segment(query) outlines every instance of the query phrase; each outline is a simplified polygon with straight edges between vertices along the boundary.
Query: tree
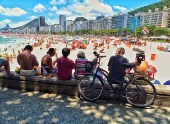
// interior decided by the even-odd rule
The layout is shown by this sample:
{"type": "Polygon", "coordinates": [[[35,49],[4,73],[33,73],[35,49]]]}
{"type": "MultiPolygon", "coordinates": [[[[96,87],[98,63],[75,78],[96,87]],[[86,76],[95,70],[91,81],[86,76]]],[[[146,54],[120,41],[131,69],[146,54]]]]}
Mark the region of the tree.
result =
{"type": "Polygon", "coordinates": [[[155,27],[154,31],[156,36],[165,35],[169,35],[169,30],[167,28],[159,27],[155,27]]]}

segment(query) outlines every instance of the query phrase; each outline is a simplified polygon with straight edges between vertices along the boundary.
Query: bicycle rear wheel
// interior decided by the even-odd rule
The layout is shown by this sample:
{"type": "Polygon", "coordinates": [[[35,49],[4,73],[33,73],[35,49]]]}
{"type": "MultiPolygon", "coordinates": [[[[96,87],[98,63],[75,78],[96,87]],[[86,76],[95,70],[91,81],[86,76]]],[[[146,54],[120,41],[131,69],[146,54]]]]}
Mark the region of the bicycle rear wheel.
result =
{"type": "Polygon", "coordinates": [[[100,76],[93,74],[90,74],[86,75],[82,78],[78,84],[78,89],[79,93],[81,96],[82,97],[86,100],[91,101],[95,101],[102,95],[104,87],[103,82],[100,76]]]}
{"type": "Polygon", "coordinates": [[[142,79],[137,79],[132,82],[129,83],[126,87],[126,98],[128,102],[129,103],[133,106],[138,107],[147,107],[151,105],[155,101],[156,97],[156,90],[154,85],[149,81],[147,79],[141,78],[142,79]]]}

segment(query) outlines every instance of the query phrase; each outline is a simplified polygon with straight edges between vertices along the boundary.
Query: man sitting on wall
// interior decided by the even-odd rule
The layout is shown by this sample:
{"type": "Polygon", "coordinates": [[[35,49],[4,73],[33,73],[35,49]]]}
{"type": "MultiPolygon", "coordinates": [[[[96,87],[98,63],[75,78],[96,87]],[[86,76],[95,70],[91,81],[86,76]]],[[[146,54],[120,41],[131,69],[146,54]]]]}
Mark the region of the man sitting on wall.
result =
{"type": "Polygon", "coordinates": [[[35,71],[34,70],[35,66],[39,66],[39,64],[36,57],[34,57],[36,56],[30,53],[34,50],[33,49],[31,45],[26,45],[23,52],[18,55],[17,57],[17,61],[20,66],[20,74],[23,75],[35,75],[35,71]]]}

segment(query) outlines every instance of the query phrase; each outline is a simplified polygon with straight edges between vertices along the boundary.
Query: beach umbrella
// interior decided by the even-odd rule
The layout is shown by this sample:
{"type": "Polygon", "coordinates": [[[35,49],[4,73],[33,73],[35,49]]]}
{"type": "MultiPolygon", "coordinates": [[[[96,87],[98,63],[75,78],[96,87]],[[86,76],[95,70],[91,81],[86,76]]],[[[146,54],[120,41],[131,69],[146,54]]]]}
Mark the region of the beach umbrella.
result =
{"type": "Polygon", "coordinates": [[[170,85],[170,80],[169,80],[167,81],[162,85],[170,85]]]}
{"type": "Polygon", "coordinates": [[[161,84],[160,81],[156,80],[153,80],[152,83],[155,84],[161,84]]]}

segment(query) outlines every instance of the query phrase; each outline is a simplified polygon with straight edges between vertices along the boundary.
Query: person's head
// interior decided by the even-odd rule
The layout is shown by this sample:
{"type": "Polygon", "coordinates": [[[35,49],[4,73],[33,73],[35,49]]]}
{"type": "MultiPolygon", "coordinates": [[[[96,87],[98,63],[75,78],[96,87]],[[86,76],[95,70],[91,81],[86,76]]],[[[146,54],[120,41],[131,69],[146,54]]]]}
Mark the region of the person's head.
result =
{"type": "Polygon", "coordinates": [[[125,54],[125,49],[122,47],[116,49],[116,53],[114,54],[122,56],[125,54]]]}
{"type": "Polygon", "coordinates": [[[83,51],[79,51],[77,55],[77,58],[85,58],[85,53],[83,51]]]}
{"type": "Polygon", "coordinates": [[[136,54],[136,59],[138,63],[142,63],[140,62],[145,61],[145,56],[144,51],[138,51],[136,54]]]}
{"type": "Polygon", "coordinates": [[[24,51],[27,50],[31,52],[33,51],[33,47],[30,45],[26,45],[24,49],[24,51]]]}
{"type": "Polygon", "coordinates": [[[66,59],[70,53],[70,49],[68,48],[63,48],[62,50],[62,54],[66,59]]]}
{"type": "Polygon", "coordinates": [[[52,57],[56,54],[56,50],[54,48],[50,48],[47,52],[47,54],[48,54],[52,57]]]}

